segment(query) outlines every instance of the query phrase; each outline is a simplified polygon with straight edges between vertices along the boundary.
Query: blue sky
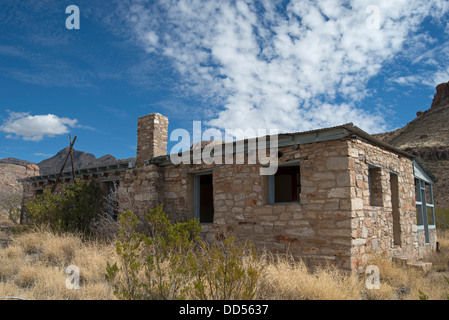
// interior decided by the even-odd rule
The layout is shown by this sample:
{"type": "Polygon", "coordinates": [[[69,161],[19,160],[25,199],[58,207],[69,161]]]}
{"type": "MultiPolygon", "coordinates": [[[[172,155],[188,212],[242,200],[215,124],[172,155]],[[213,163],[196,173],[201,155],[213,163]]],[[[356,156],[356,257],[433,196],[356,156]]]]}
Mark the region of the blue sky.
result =
{"type": "Polygon", "coordinates": [[[169,132],[179,128],[191,130],[193,121],[202,121],[204,126],[225,129],[278,129],[282,132],[295,132],[352,122],[370,133],[382,132],[400,127],[413,120],[417,111],[429,109],[437,84],[449,81],[449,1],[395,1],[379,0],[337,1],[323,0],[283,1],[168,1],[61,1],[29,1],[1,0],[0,5],[0,158],[13,157],[38,162],[53,155],[68,144],[68,135],[77,136],[76,149],[92,153],[98,157],[109,154],[121,159],[135,157],[137,118],[153,112],[159,112],[169,117],[169,132]],[[80,11],[80,29],[66,29],[66,7],[76,4],[80,11]]]}

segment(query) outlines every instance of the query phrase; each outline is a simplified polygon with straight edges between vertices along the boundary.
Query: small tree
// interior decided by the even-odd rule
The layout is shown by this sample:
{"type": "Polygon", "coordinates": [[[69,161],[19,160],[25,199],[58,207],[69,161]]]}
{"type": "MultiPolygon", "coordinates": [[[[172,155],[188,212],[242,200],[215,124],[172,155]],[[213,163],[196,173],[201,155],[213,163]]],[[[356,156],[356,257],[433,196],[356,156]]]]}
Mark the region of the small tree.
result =
{"type": "Polygon", "coordinates": [[[145,258],[145,264],[147,280],[146,288],[148,296],[152,299],[162,299],[167,300],[183,298],[190,289],[188,285],[190,281],[190,273],[192,262],[194,258],[194,248],[199,239],[199,234],[201,229],[198,221],[194,219],[184,222],[179,222],[172,224],[167,215],[163,210],[162,204],[151,210],[146,216],[146,220],[151,232],[150,237],[143,237],[148,251],[145,258]]]}
{"type": "Polygon", "coordinates": [[[194,219],[188,221],[172,223],[168,218],[161,205],[146,213],[146,222],[148,226],[149,234],[144,235],[137,232],[139,220],[132,212],[128,211],[120,216],[120,230],[116,245],[116,251],[121,260],[112,264],[108,264],[106,270],[106,279],[113,285],[115,294],[121,299],[161,299],[166,300],[191,298],[206,299],[255,299],[257,291],[257,286],[263,266],[258,260],[257,254],[250,243],[235,243],[233,237],[211,245],[199,240],[200,227],[199,222],[194,219]]]}
{"type": "Polygon", "coordinates": [[[136,232],[138,219],[130,210],[120,216],[120,230],[116,245],[116,251],[120,258],[120,264],[115,263],[110,266],[109,262],[106,269],[106,279],[113,285],[115,294],[121,299],[159,299],[164,300],[183,299],[190,290],[190,273],[193,262],[193,251],[196,243],[199,239],[200,226],[197,220],[193,219],[185,222],[171,223],[161,205],[148,211],[146,220],[151,234],[145,235],[136,232]]]}
{"type": "Polygon", "coordinates": [[[79,179],[75,179],[72,185],[67,186],[63,186],[61,193],[53,193],[47,189],[43,191],[43,194],[36,196],[34,200],[28,201],[25,205],[29,217],[35,224],[47,224],[56,231],[80,232],[89,235],[91,222],[101,213],[103,191],[98,182],[93,180],[88,182],[83,181],[79,179]]]}
{"type": "Polygon", "coordinates": [[[143,262],[140,258],[143,241],[140,235],[135,232],[138,222],[136,216],[130,211],[125,211],[119,218],[119,226],[120,228],[116,243],[116,251],[120,259],[120,267],[116,262],[112,265],[107,262],[106,272],[106,280],[113,284],[114,293],[119,299],[128,300],[139,300],[144,298],[143,281],[139,280],[139,276],[142,272],[143,268],[143,262]]]}

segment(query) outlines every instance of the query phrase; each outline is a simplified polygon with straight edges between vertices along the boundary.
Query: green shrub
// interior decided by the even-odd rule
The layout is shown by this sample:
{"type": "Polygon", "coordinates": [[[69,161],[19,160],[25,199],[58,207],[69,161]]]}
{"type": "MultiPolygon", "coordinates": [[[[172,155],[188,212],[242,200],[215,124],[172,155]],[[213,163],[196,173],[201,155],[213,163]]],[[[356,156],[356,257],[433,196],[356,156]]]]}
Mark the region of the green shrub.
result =
{"type": "Polygon", "coordinates": [[[76,178],[72,185],[62,187],[62,190],[58,193],[52,193],[49,189],[44,190],[43,194],[36,196],[34,200],[27,202],[25,206],[29,218],[36,224],[48,224],[54,231],[71,232],[80,232],[85,234],[89,234],[91,222],[101,213],[103,193],[100,184],[95,181],[85,182],[76,178]]]}
{"type": "Polygon", "coordinates": [[[151,209],[146,216],[146,220],[152,233],[149,237],[145,236],[141,236],[145,244],[145,273],[147,280],[145,287],[148,299],[161,299],[165,300],[180,299],[185,299],[186,295],[189,291],[190,274],[193,257],[193,251],[196,244],[199,239],[200,228],[198,220],[193,219],[185,222],[179,222],[172,224],[163,210],[162,204],[154,209],[151,209]]]}
{"type": "Polygon", "coordinates": [[[199,239],[200,227],[199,222],[195,219],[183,222],[172,223],[163,210],[162,204],[154,209],[150,209],[145,218],[149,228],[149,235],[144,235],[137,232],[138,219],[130,210],[120,216],[120,230],[116,245],[116,251],[121,260],[112,264],[108,264],[106,270],[106,278],[113,286],[115,295],[120,299],[161,299],[166,300],[191,298],[204,299],[252,299],[256,298],[257,283],[262,271],[257,259],[257,255],[250,243],[242,244],[236,244],[232,238],[209,245],[199,239]]]}
{"type": "Polygon", "coordinates": [[[106,273],[106,280],[113,283],[114,293],[119,299],[134,300],[138,300],[144,298],[143,284],[139,279],[139,274],[142,273],[143,267],[142,261],[139,259],[140,255],[140,250],[142,246],[143,242],[139,234],[134,231],[138,223],[136,216],[131,211],[127,211],[120,216],[119,224],[120,228],[118,238],[116,242],[116,251],[120,258],[120,267],[118,267],[116,261],[112,266],[107,262],[106,273]]]}
{"type": "Polygon", "coordinates": [[[116,296],[121,299],[156,299],[161,300],[184,299],[189,291],[190,274],[192,266],[194,246],[199,239],[200,227],[198,221],[194,219],[189,221],[172,224],[160,205],[154,209],[150,209],[145,219],[150,228],[151,234],[147,236],[136,232],[138,220],[132,212],[128,211],[120,216],[120,230],[116,245],[116,251],[120,258],[120,265],[116,262],[112,265],[108,264],[106,270],[106,279],[113,285],[116,296]]]}

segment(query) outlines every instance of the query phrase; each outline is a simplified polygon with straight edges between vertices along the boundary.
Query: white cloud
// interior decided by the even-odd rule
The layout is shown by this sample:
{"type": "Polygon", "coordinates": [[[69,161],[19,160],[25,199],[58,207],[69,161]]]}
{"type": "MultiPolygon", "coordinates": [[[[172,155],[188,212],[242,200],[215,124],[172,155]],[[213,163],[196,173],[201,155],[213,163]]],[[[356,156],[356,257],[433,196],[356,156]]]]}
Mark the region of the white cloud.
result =
{"type": "Polygon", "coordinates": [[[23,140],[28,141],[40,141],[45,137],[53,137],[56,135],[65,134],[69,132],[69,127],[73,128],[78,126],[78,122],[76,119],[62,118],[52,114],[42,115],[37,115],[33,116],[28,113],[18,113],[9,111],[9,117],[0,127],[0,131],[8,133],[7,138],[15,138],[22,137],[23,140]]]}
{"type": "Polygon", "coordinates": [[[35,156],[48,158],[49,157],[54,156],[51,154],[38,153],[34,153],[35,156]]]}
{"type": "Polygon", "coordinates": [[[429,50],[424,46],[416,52],[416,56],[412,59],[411,64],[414,68],[411,75],[397,77],[390,79],[395,83],[405,86],[409,86],[424,85],[434,89],[438,84],[449,81],[449,68],[447,67],[449,63],[449,41],[439,41],[438,45],[429,50]]]}
{"type": "Polygon", "coordinates": [[[419,76],[417,75],[414,75],[410,76],[401,76],[391,80],[395,83],[406,86],[411,86],[422,83],[423,79],[419,76]]]}
{"type": "MultiPolygon", "coordinates": [[[[177,89],[193,92],[206,98],[218,100],[219,107],[213,107],[214,115],[207,124],[220,128],[277,128],[281,131],[298,131],[351,122],[370,132],[381,132],[387,128],[384,116],[360,105],[361,101],[371,93],[366,90],[368,81],[379,74],[384,64],[400,53],[405,42],[413,36],[424,19],[435,12],[434,18],[440,17],[449,9],[444,1],[377,0],[357,0],[349,1],[313,0],[290,1],[284,8],[265,0],[257,4],[250,1],[164,1],[149,5],[139,2],[131,6],[127,17],[136,37],[147,51],[160,54],[170,59],[184,81],[183,86],[177,89]],[[379,30],[367,29],[367,20],[371,16],[366,10],[369,5],[377,6],[379,14],[379,30]]],[[[399,78],[395,81],[401,83],[404,79],[399,78]]]]}

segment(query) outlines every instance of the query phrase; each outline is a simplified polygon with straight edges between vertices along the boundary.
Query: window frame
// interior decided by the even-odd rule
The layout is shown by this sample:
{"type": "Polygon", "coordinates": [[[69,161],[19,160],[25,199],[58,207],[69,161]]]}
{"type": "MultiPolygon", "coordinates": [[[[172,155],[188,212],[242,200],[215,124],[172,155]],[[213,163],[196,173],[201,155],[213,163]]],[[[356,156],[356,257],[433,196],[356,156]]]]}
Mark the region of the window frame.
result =
{"type": "MultiPolygon", "coordinates": [[[[275,199],[275,176],[277,172],[275,174],[271,175],[268,176],[268,204],[273,205],[283,205],[295,203],[297,204],[300,203],[300,196],[301,192],[299,192],[297,200],[290,201],[284,202],[276,202],[275,199]]],[[[290,160],[292,161],[287,161],[282,163],[278,163],[278,168],[281,167],[300,167],[300,160],[290,160]]],[[[299,182],[300,184],[301,175],[299,172],[299,182]]]]}
{"type": "Polygon", "coordinates": [[[415,203],[417,211],[417,220],[416,222],[417,226],[417,230],[424,230],[425,236],[425,242],[430,244],[430,239],[429,230],[436,229],[435,220],[434,198],[433,195],[433,185],[426,181],[415,176],[415,203]],[[426,191],[426,185],[430,186],[429,187],[429,197],[430,203],[427,202],[426,191]],[[428,207],[431,209],[431,217],[432,221],[429,225],[428,207]]]}

